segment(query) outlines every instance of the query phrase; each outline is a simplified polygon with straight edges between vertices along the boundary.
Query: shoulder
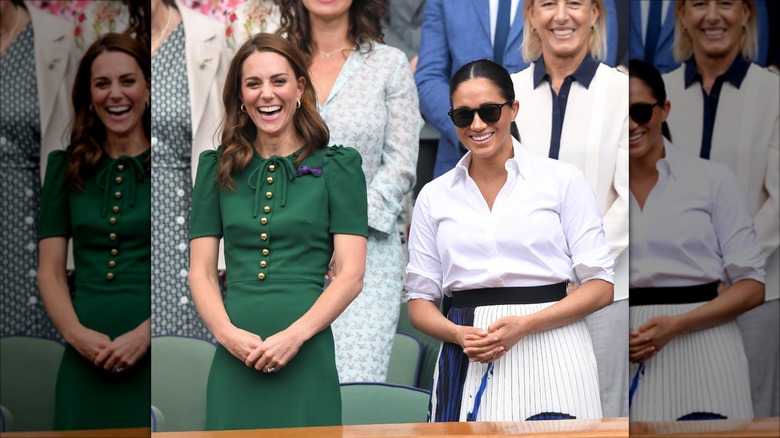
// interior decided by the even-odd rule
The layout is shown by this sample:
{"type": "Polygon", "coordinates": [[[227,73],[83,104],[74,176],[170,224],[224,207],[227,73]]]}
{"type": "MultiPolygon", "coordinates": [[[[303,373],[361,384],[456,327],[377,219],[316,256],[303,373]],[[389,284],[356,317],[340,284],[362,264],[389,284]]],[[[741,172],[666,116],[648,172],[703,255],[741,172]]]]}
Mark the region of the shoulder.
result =
{"type": "Polygon", "coordinates": [[[780,81],[777,74],[764,67],[758,65],[754,63],[751,63],[747,73],[746,82],[750,84],[755,84],[763,89],[773,90],[776,94],[778,89],[780,89],[780,81]]]}
{"type": "Polygon", "coordinates": [[[220,149],[216,150],[211,149],[201,152],[199,156],[199,168],[215,168],[218,166],[221,159],[221,154],[222,150],[220,146],[220,149]]]}
{"type": "Polygon", "coordinates": [[[205,30],[220,30],[224,28],[224,25],[221,21],[198,12],[179,2],[177,2],[177,6],[182,18],[185,28],[195,32],[196,33],[201,33],[205,30]]]}
{"type": "Polygon", "coordinates": [[[68,163],[70,159],[71,153],[69,149],[67,150],[63,149],[59,149],[53,151],[49,153],[48,158],[48,162],[49,166],[56,166],[68,163]]]}
{"type": "Polygon", "coordinates": [[[325,147],[324,152],[323,166],[355,166],[360,167],[362,164],[362,158],[359,152],[355,149],[351,147],[346,147],[339,145],[325,147]]]}
{"type": "Polygon", "coordinates": [[[360,46],[359,52],[366,58],[367,62],[371,62],[373,64],[378,64],[385,68],[391,68],[399,66],[408,66],[408,59],[404,52],[397,48],[380,43],[373,42],[373,43],[360,46]]]}
{"type": "Polygon", "coordinates": [[[28,3],[27,8],[34,29],[45,29],[45,32],[37,32],[36,35],[50,35],[58,40],[64,36],[67,40],[72,40],[73,34],[73,24],[69,21],[63,18],[54,15],[33,5],[28,3]]]}

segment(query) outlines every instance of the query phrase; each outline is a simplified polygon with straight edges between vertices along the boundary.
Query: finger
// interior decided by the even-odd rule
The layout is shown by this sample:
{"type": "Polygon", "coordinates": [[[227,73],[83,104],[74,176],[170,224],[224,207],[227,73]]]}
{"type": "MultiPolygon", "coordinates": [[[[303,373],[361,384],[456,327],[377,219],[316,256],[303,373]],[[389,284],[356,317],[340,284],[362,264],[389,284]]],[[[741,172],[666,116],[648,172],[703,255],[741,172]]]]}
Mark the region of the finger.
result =
{"type": "Polygon", "coordinates": [[[105,362],[103,366],[104,369],[109,370],[113,370],[116,368],[120,361],[119,357],[115,355],[111,355],[105,362]]]}
{"type": "Polygon", "coordinates": [[[245,360],[245,364],[247,367],[251,367],[255,365],[257,361],[260,357],[262,353],[259,349],[254,349],[247,355],[245,360]]]}
{"type": "Polygon", "coordinates": [[[492,349],[486,353],[478,356],[477,357],[481,363],[488,363],[496,359],[498,355],[504,351],[504,346],[499,346],[492,349]]]}
{"type": "Polygon", "coordinates": [[[499,342],[499,338],[495,336],[491,336],[489,337],[485,337],[473,338],[464,342],[464,348],[470,348],[468,349],[478,348],[495,347],[495,344],[499,342]]]}

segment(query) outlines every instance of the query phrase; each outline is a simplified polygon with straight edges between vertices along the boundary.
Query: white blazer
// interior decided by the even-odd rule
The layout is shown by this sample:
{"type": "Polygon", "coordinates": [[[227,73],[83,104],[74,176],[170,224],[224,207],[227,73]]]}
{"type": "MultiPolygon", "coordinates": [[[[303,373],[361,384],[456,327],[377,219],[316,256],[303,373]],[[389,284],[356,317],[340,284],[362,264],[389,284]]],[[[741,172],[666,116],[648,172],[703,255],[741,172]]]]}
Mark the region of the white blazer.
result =
{"type": "Polygon", "coordinates": [[[228,65],[230,61],[225,42],[225,29],[222,23],[193,10],[177,1],[178,10],[180,11],[185,31],[185,43],[192,132],[192,156],[191,160],[192,180],[194,184],[200,153],[208,149],[215,149],[221,135],[218,131],[223,113],[222,94],[228,65]]]}
{"type": "Polygon", "coordinates": [[[70,97],[72,84],[78,66],[75,59],[71,57],[73,50],[73,27],[71,23],[29,4],[28,9],[34,31],[34,50],[40,117],[41,147],[40,156],[41,183],[44,180],[49,152],[64,148],[69,140],[69,126],[72,115],[72,107],[70,97]]]}
{"type": "MultiPolygon", "coordinates": [[[[615,274],[614,301],[628,298],[629,187],[628,180],[628,76],[604,64],[600,64],[588,89],[576,81],[572,82],[562,130],[559,160],[576,165],[584,174],[595,194],[603,217],[603,224],[607,243],[615,260],[614,269],[615,274]]],[[[534,63],[525,69],[512,75],[516,99],[520,103],[516,120],[522,143],[527,149],[547,157],[549,153],[552,128],[552,98],[549,86],[546,82],[537,88],[533,87],[534,63]]]]}
{"type": "MultiPolygon", "coordinates": [[[[739,89],[726,80],[722,87],[713,132],[710,158],[729,167],[736,175],[747,195],[754,217],[757,239],[766,258],[766,300],[780,298],[780,258],[777,251],[780,241],[780,213],[778,201],[780,193],[780,110],[777,103],[780,92],[780,78],[769,70],[752,63],[739,89]]],[[[671,110],[667,119],[673,142],[678,148],[696,156],[700,155],[703,118],[703,101],[701,87],[698,82],[685,89],[685,63],[675,70],[663,75],[671,110]]]]}

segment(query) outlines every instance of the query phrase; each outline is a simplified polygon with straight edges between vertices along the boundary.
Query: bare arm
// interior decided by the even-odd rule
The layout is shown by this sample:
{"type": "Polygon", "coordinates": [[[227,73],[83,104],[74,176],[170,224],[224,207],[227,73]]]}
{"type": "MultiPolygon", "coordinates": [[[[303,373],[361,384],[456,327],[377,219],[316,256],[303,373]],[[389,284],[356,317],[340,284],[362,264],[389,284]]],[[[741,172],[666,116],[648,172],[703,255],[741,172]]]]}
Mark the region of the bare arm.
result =
{"type": "Polygon", "coordinates": [[[189,279],[192,296],[199,313],[207,326],[218,342],[237,358],[243,362],[249,354],[262,343],[262,339],[257,335],[241,329],[232,324],[225,309],[218,283],[217,265],[219,237],[207,236],[191,240],[191,250],[189,279]]]}
{"type": "Polygon", "coordinates": [[[40,240],[39,245],[38,285],[45,308],[51,319],[68,344],[74,347],[84,357],[99,366],[100,362],[96,362],[99,353],[111,343],[110,338],[106,335],[90,329],[82,325],[74,309],[68,288],[66,276],[67,238],[63,237],[51,237],[40,240]]]}
{"type": "Polygon", "coordinates": [[[285,366],[297,353],[302,344],[330,325],[357,296],[362,289],[365,266],[367,238],[361,236],[338,234],[334,236],[334,254],[335,276],[333,281],[305,314],[286,329],[269,337],[246,358],[246,366],[253,366],[258,370],[263,370],[267,366],[278,370],[285,366]]]}

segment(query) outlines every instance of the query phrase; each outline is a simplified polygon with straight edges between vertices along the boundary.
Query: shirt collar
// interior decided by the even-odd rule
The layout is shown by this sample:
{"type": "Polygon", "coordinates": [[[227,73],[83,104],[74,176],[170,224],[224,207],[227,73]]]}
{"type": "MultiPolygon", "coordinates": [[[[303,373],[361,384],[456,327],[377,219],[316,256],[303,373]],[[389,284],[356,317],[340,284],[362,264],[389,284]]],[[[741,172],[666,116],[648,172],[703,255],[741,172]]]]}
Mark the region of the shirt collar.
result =
{"type": "Polygon", "coordinates": [[[676,178],[683,173],[686,170],[680,167],[684,167],[684,164],[680,162],[679,156],[680,152],[664,137],[664,157],[657,163],[656,168],[660,171],[664,171],[668,173],[670,177],[676,178]]]}
{"type": "MultiPolygon", "coordinates": [[[[571,76],[578,82],[580,82],[587,89],[596,73],[599,65],[588,53],[581,63],[571,76]]],[[[538,87],[543,80],[550,78],[544,66],[543,57],[539,57],[534,63],[533,82],[534,88],[538,87]]]]}
{"type": "MultiPolygon", "coordinates": [[[[750,66],[750,62],[747,61],[739,54],[728,69],[722,76],[738,89],[739,89],[745,77],[750,66]]],[[[685,88],[690,87],[694,81],[699,81],[701,84],[702,79],[697,69],[694,57],[690,57],[685,64],[685,88]]]]}
{"type": "MultiPolygon", "coordinates": [[[[506,161],[505,168],[508,172],[516,174],[522,178],[527,179],[533,164],[529,163],[529,154],[518,140],[512,137],[514,156],[506,161]]],[[[465,181],[468,175],[468,168],[470,164],[472,152],[468,151],[458,162],[455,167],[455,174],[450,186],[453,187],[460,180],[465,181]]]]}

